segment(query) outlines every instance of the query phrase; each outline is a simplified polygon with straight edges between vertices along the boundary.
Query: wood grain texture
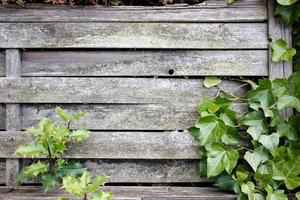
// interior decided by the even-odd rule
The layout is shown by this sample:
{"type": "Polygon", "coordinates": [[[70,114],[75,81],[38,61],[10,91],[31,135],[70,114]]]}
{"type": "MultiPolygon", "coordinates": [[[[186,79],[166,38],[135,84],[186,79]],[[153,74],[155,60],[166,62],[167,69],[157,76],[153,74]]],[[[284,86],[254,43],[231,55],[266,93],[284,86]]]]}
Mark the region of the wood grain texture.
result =
{"type": "MultiPolygon", "coordinates": [[[[6,160],[4,159],[0,159],[0,184],[3,185],[6,183],[6,160]]],[[[0,192],[1,194],[1,190],[0,188],[0,192]]]]}
{"type": "MultiPolygon", "coordinates": [[[[44,78],[0,78],[0,102],[11,103],[125,103],[148,104],[160,104],[164,103],[171,104],[197,104],[202,97],[207,96],[215,96],[218,89],[214,88],[208,89],[203,86],[201,79],[181,79],[139,78],[44,78]]],[[[241,83],[224,80],[220,85],[225,91],[231,91],[241,83]]],[[[243,95],[245,91],[244,88],[237,91],[237,95],[243,95]]]]}
{"type": "MultiPolygon", "coordinates": [[[[79,121],[71,125],[72,128],[85,128],[95,130],[183,130],[187,129],[193,125],[198,117],[198,115],[196,111],[197,105],[187,105],[179,104],[172,106],[173,105],[153,104],[143,104],[139,105],[129,104],[91,104],[87,105],[75,104],[65,104],[60,106],[73,114],[80,111],[87,112],[87,115],[79,121]]],[[[41,118],[45,116],[54,120],[54,122],[59,123],[59,122],[54,111],[57,104],[24,104],[22,107],[22,129],[26,129],[33,126],[37,127],[41,118]]],[[[239,116],[246,111],[247,106],[242,104],[234,104],[233,109],[237,112],[239,116]]]]}
{"type": "MultiPolygon", "coordinates": [[[[222,200],[237,199],[236,195],[226,193],[215,187],[171,187],[167,186],[155,187],[128,186],[127,186],[107,186],[103,187],[103,191],[111,191],[114,195],[113,199],[124,200],[131,200],[154,199],[158,200],[167,199],[173,199],[177,200],[182,199],[188,199],[197,200],[195,199],[204,200],[208,199],[211,200],[215,200],[224,199],[222,200]]],[[[54,190],[50,191],[45,194],[40,187],[30,187],[26,187],[14,188],[14,190],[9,193],[5,194],[1,194],[0,198],[4,200],[46,200],[56,198],[61,195],[65,195],[68,196],[62,189],[58,190],[54,190]]],[[[4,192],[8,190],[8,188],[4,188],[4,192]]]]}
{"type": "Polygon", "coordinates": [[[227,5],[226,1],[208,1],[198,5],[192,6],[183,6],[177,5],[171,6],[151,7],[125,6],[113,7],[91,6],[56,6],[34,5],[27,4],[25,9],[20,9],[19,7],[13,6],[9,8],[0,8],[0,22],[109,22],[151,22],[155,21],[160,22],[250,22],[263,21],[267,19],[267,10],[265,1],[257,0],[241,0],[232,5],[227,5]]]}
{"type": "Polygon", "coordinates": [[[25,51],[22,55],[22,76],[171,76],[200,76],[211,75],[234,76],[268,76],[268,51],[264,50],[250,51],[209,51],[204,51],[99,51],[44,51],[40,52],[34,51],[25,51]],[[173,73],[169,74],[172,69],[173,73]]]}
{"type": "MultiPolygon", "coordinates": [[[[16,49],[7,49],[6,52],[6,77],[9,78],[16,78],[21,76],[21,54],[20,50],[16,49]]],[[[12,131],[16,131],[21,130],[21,118],[20,105],[18,104],[6,104],[6,131],[7,129],[6,135],[10,135],[12,131]]],[[[19,185],[16,181],[17,174],[19,173],[19,161],[18,159],[14,159],[8,158],[6,161],[6,185],[19,185]]]]}
{"type": "Polygon", "coordinates": [[[5,130],[6,128],[6,108],[5,104],[1,104],[0,102],[0,130],[5,130]]]}
{"type": "Polygon", "coordinates": [[[267,33],[267,23],[201,23],[136,23],[1,23],[0,30],[0,48],[95,48],[138,48],[193,49],[264,49],[268,48],[267,33]]]}
{"type": "MultiPolygon", "coordinates": [[[[98,160],[94,159],[90,160],[85,160],[81,159],[80,162],[84,163],[90,173],[92,177],[103,175],[109,176],[109,183],[201,183],[211,183],[216,181],[212,179],[200,178],[198,171],[199,171],[199,160],[136,160],[128,159],[130,160],[119,159],[115,160],[109,159],[104,159],[98,160]]],[[[22,167],[28,166],[31,163],[29,159],[24,159],[21,163],[22,167]]],[[[29,184],[35,184],[40,182],[39,180],[35,179],[27,182],[29,184]]]]}
{"type": "MultiPolygon", "coordinates": [[[[68,151],[63,157],[72,158],[105,158],[120,159],[199,159],[199,146],[197,141],[187,132],[178,132],[174,131],[172,132],[94,132],[89,139],[83,142],[73,142],[69,144],[68,151]]],[[[33,138],[27,134],[18,132],[0,132],[0,158],[22,158],[22,155],[14,154],[18,146],[33,141],[33,138]]]]}
{"type": "MultiPolygon", "coordinates": [[[[278,16],[276,18],[274,15],[275,8],[274,7],[274,2],[269,0],[268,5],[268,30],[269,38],[274,42],[279,39],[282,39],[286,41],[289,47],[292,47],[292,31],[291,27],[286,27],[278,16]]],[[[271,43],[269,46],[269,75],[270,79],[280,78],[284,77],[288,77],[292,74],[293,70],[293,63],[291,62],[286,61],[274,62],[272,60],[272,54],[271,43]]],[[[283,116],[290,116],[294,114],[294,113],[293,109],[287,109],[282,111],[283,116]]]]}
{"type": "Polygon", "coordinates": [[[6,71],[5,67],[6,63],[6,58],[5,51],[1,51],[0,49],[0,76],[5,76],[5,71],[6,71]]]}

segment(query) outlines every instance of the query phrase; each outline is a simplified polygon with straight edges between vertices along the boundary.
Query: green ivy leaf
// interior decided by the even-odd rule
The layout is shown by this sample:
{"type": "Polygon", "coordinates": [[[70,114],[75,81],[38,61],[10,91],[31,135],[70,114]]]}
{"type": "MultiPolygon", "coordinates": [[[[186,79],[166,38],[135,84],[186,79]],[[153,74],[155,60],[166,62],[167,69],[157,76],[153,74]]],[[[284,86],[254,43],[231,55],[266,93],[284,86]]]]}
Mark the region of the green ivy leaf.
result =
{"type": "Polygon", "coordinates": [[[77,129],[77,130],[72,131],[70,135],[69,136],[74,139],[80,141],[85,140],[89,137],[91,132],[88,130],[81,129],[77,129]]]}
{"type": "Polygon", "coordinates": [[[275,14],[276,15],[280,15],[283,21],[284,25],[289,26],[290,26],[296,21],[297,21],[300,15],[300,8],[299,4],[295,4],[288,6],[284,6],[279,4],[276,9],[275,14]]]}
{"type": "Polygon", "coordinates": [[[255,191],[255,187],[254,183],[249,181],[250,182],[244,183],[242,183],[241,187],[241,191],[246,194],[247,194],[248,198],[248,200],[264,200],[264,198],[260,193],[256,193],[255,191]]]}
{"type": "Polygon", "coordinates": [[[225,144],[229,145],[230,144],[236,144],[240,143],[241,139],[242,139],[240,135],[236,129],[230,127],[229,129],[228,127],[226,133],[222,136],[221,141],[225,144]]]}
{"type": "Polygon", "coordinates": [[[221,83],[221,79],[217,78],[219,77],[209,76],[211,77],[205,77],[205,79],[203,83],[206,88],[210,88],[217,85],[221,83]]]}
{"type": "Polygon", "coordinates": [[[46,152],[46,151],[43,146],[38,144],[32,143],[31,144],[27,144],[19,147],[16,151],[16,153],[20,154],[26,157],[27,156],[34,157],[46,152]]]}
{"type": "Polygon", "coordinates": [[[283,61],[283,60],[287,61],[291,61],[293,56],[296,54],[296,50],[293,48],[288,48],[288,46],[286,42],[284,40],[280,39],[272,43],[271,47],[273,51],[272,54],[272,61],[275,62],[283,61]]]}
{"type": "Polygon", "coordinates": [[[98,176],[92,183],[88,185],[86,189],[87,191],[87,192],[91,193],[96,192],[96,191],[99,187],[104,185],[108,180],[108,178],[104,176],[98,176]]]}
{"type": "Polygon", "coordinates": [[[270,185],[266,185],[268,186],[265,189],[267,192],[266,200],[288,200],[287,196],[285,195],[284,190],[276,190],[274,191],[272,187],[270,185]]]}
{"type": "Polygon", "coordinates": [[[271,151],[271,152],[276,150],[279,143],[279,135],[277,133],[273,133],[270,135],[262,135],[260,136],[258,141],[266,148],[270,151],[271,151]]]}
{"type": "Polygon", "coordinates": [[[300,162],[300,158],[298,155],[296,158],[289,160],[282,160],[284,159],[279,160],[273,164],[273,177],[271,177],[275,180],[279,180],[284,181],[287,188],[291,190],[292,190],[300,186],[300,176],[299,178],[300,172],[300,167],[299,169],[300,162]]]}
{"type": "Polygon", "coordinates": [[[273,172],[272,169],[272,164],[274,164],[270,161],[267,161],[263,164],[259,165],[259,166],[256,172],[255,173],[254,177],[256,181],[261,181],[263,183],[267,183],[271,181],[273,172]]]}
{"type": "Polygon", "coordinates": [[[195,125],[196,128],[199,128],[199,132],[198,133],[194,132],[199,140],[201,145],[205,145],[213,141],[220,141],[221,138],[226,131],[226,127],[224,123],[216,118],[215,116],[209,116],[201,118],[200,118],[198,122],[195,125]]]}
{"type": "Polygon", "coordinates": [[[288,80],[285,78],[278,78],[272,81],[272,93],[273,93],[275,97],[278,97],[276,98],[283,96],[281,95],[287,94],[289,86],[288,88],[288,80]]]}
{"type": "Polygon", "coordinates": [[[266,133],[267,129],[267,125],[266,120],[263,113],[260,111],[252,111],[254,112],[250,112],[247,114],[242,118],[241,117],[240,123],[244,125],[249,126],[248,130],[247,128],[247,133],[249,133],[255,141],[256,140],[257,140],[261,134],[266,133]]]}
{"type": "Polygon", "coordinates": [[[300,99],[300,71],[298,72],[296,72],[291,75],[288,80],[289,84],[289,88],[292,95],[299,99],[300,99]]]}
{"type": "Polygon", "coordinates": [[[199,164],[199,171],[200,177],[207,177],[207,158],[204,158],[202,155],[202,159],[199,164]]]}
{"type": "Polygon", "coordinates": [[[112,193],[111,192],[107,192],[101,191],[95,195],[94,194],[91,198],[91,200],[110,200],[112,196],[112,193]]]}
{"type": "Polygon", "coordinates": [[[246,152],[244,156],[244,159],[247,161],[254,171],[254,173],[257,169],[260,163],[262,163],[268,160],[269,159],[269,155],[267,151],[265,150],[263,146],[260,146],[255,148],[253,153],[252,153],[249,151],[246,152]]]}
{"type": "Polygon", "coordinates": [[[281,110],[287,108],[294,108],[298,111],[300,112],[300,100],[297,98],[293,96],[288,95],[285,95],[281,96],[278,100],[277,105],[279,110],[281,110]]]}
{"type": "Polygon", "coordinates": [[[209,144],[205,146],[205,148],[207,152],[207,176],[209,177],[216,176],[220,174],[225,170],[230,174],[235,166],[236,166],[239,156],[239,155],[238,151],[232,148],[224,146],[223,144],[219,143],[212,143],[214,144],[209,144]]]}
{"type": "Polygon", "coordinates": [[[237,117],[236,116],[236,112],[235,112],[231,110],[226,110],[226,111],[220,114],[221,121],[222,119],[225,124],[226,125],[232,127],[237,127],[238,125],[237,117]]]}
{"type": "Polygon", "coordinates": [[[82,173],[87,169],[84,166],[84,164],[77,162],[73,162],[66,164],[61,170],[61,171],[64,177],[65,176],[77,176],[82,175],[82,173]]]}
{"type": "Polygon", "coordinates": [[[230,4],[228,5],[235,3],[236,0],[227,0],[227,4],[230,4]]]}
{"type": "Polygon", "coordinates": [[[39,161],[35,163],[34,163],[27,167],[23,170],[23,173],[33,175],[31,176],[36,176],[47,171],[48,169],[48,165],[46,163],[39,161]]]}
{"type": "Polygon", "coordinates": [[[300,200],[300,192],[297,192],[295,195],[297,199],[298,200],[300,200]]]}
{"type": "Polygon", "coordinates": [[[287,5],[291,5],[297,2],[299,0],[277,0],[278,3],[282,5],[289,6],[287,5]]]}
{"type": "Polygon", "coordinates": [[[81,111],[77,113],[73,116],[72,115],[72,120],[75,121],[77,121],[84,117],[87,113],[85,112],[81,112],[81,111]]]}
{"type": "Polygon", "coordinates": [[[217,179],[216,186],[217,186],[224,190],[229,191],[235,192],[233,191],[235,191],[235,187],[237,187],[237,183],[238,184],[236,180],[235,180],[230,176],[221,176],[217,179]]]}

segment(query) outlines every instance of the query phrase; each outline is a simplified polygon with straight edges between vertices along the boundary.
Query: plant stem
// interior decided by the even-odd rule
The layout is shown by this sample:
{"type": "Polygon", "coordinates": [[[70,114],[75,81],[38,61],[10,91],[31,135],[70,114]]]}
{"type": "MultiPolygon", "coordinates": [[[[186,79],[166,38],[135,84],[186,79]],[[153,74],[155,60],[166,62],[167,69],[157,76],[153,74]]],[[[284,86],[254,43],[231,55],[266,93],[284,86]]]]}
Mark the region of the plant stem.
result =
{"type": "Polygon", "coordinates": [[[87,193],[85,193],[83,199],[84,200],[88,200],[87,195],[87,193]]]}
{"type": "Polygon", "coordinates": [[[49,164],[49,172],[52,172],[52,168],[53,160],[50,148],[48,141],[47,142],[47,148],[48,152],[49,164]]]}

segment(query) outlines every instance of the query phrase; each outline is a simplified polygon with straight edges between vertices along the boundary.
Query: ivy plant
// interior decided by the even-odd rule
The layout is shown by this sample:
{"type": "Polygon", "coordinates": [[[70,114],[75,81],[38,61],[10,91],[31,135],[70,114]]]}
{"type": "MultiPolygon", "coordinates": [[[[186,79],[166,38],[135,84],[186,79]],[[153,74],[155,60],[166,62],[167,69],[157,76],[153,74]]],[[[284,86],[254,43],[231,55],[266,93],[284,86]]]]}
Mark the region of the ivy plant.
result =
{"type": "MultiPolygon", "coordinates": [[[[100,186],[102,186],[108,181],[107,177],[103,176],[99,176],[95,178],[96,179],[92,181],[91,182],[89,173],[86,171],[84,171],[81,177],[77,178],[72,176],[69,176],[63,177],[62,187],[68,192],[72,195],[73,195],[82,199],[83,200],[110,200],[112,196],[112,192],[105,192],[100,190],[100,186]]],[[[59,200],[69,200],[69,198],[64,197],[60,197],[59,200]]]]}
{"type": "MultiPolygon", "coordinates": [[[[239,194],[239,199],[287,199],[287,194],[292,193],[298,198],[300,193],[297,193],[300,185],[300,114],[285,116],[282,114],[288,109],[294,109],[300,112],[300,72],[296,72],[288,78],[284,78],[276,79],[272,81],[268,79],[260,79],[257,83],[247,80],[239,88],[248,84],[252,87],[243,97],[237,96],[233,93],[221,90],[215,98],[204,97],[197,108],[199,117],[194,126],[189,129],[190,133],[198,140],[201,147],[202,160],[200,164],[200,175],[208,177],[218,177],[217,185],[224,189],[233,191],[239,194]],[[236,113],[232,106],[241,103],[248,105],[248,109],[241,115],[236,113]]],[[[216,85],[213,87],[220,87],[216,85]]]]}
{"type": "Polygon", "coordinates": [[[62,158],[62,154],[67,150],[67,144],[71,141],[80,141],[85,140],[90,136],[90,131],[83,129],[71,129],[70,127],[71,123],[79,120],[87,113],[79,112],[73,115],[70,114],[65,110],[59,107],[58,106],[55,110],[57,116],[63,123],[59,124],[55,124],[51,119],[44,117],[41,119],[38,128],[31,128],[27,129],[26,133],[33,137],[34,141],[30,143],[19,146],[15,153],[25,156],[23,157],[38,157],[38,159],[24,169],[17,177],[17,182],[24,183],[29,179],[35,177],[40,177],[44,190],[46,191],[60,184],[63,176],[76,176],[81,175],[85,168],[83,164],[76,162],[67,160],[62,158]]]}

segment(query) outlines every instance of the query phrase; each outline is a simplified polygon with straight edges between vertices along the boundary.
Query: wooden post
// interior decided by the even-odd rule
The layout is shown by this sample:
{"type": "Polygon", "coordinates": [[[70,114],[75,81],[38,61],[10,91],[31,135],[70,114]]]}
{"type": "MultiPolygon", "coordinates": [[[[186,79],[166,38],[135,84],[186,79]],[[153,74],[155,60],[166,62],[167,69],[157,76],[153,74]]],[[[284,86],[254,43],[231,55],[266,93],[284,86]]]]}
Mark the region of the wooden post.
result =
{"type": "MultiPolygon", "coordinates": [[[[6,77],[21,77],[21,59],[20,50],[16,49],[9,49],[7,50],[6,51],[6,77]]],[[[21,115],[20,106],[19,104],[11,103],[7,103],[6,106],[6,129],[9,133],[9,131],[14,131],[21,130],[21,115]]],[[[11,186],[17,185],[16,184],[16,177],[19,171],[19,160],[17,159],[7,159],[6,162],[6,185],[11,186]]]]}
{"type": "MultiPolygon", "coordinates": [[[[290,48],[292,45],[292,39],[291,28],[289,27],[284,26],[283,22],[282,21],[279,17],[275,17],[274,14],[275,9],[273,0],[269,0],[268,3],[268,35],[269,39],[271,42],[275,42],[276,40],[281,39],[285,40],[289,46],[290,48]]],[[[269,78],[272,79],[284,77],[288,77],[292,74],[293,70],[292,62],[285,61],[275,62],[272,61],[272,54],[271,43],[269,46],[269,78]]],[[[293,109],[288,109],[281,113],[287,117],[293,115],[293,109]]]]}

